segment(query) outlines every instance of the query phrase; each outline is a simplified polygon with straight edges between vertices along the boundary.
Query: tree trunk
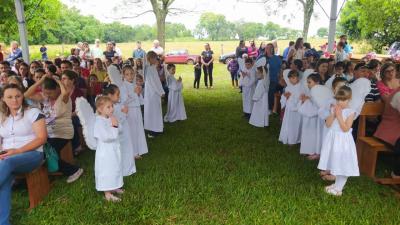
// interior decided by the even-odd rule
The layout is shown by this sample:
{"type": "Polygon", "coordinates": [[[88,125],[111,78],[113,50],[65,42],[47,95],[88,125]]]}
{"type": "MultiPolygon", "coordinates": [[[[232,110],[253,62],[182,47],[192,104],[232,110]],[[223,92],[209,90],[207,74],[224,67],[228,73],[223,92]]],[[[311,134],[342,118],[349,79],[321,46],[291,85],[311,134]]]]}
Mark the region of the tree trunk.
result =
{"type": "Polygon", "coordinates": [[[160,46],[164,48],[165,50],[165,25],[166,15],[157,15],[156,13],[157,27],[157,38],[160,44],[160,46]]]}
{"type": "Polygon", "coordinates": [[[303,4],[304,10],[304,14],[303,33],[303,37],[304,41],[307,41],[308,34],[311,17],[313,13],[313,9],[315,1],[316,0],[306,0],[305,4],[303,4]]]}

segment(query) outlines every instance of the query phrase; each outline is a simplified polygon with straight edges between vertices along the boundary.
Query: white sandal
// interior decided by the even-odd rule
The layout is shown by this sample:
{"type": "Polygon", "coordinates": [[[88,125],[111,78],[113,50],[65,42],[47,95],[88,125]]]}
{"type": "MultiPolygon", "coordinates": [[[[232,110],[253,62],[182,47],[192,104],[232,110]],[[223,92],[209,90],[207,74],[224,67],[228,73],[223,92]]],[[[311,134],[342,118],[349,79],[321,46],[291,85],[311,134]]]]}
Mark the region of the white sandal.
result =
{"type": "Polygon", "coordinates": [[[335,196],[342,196],[342,192],[340,191],[338,191],[334,188],[330,188],[328,189],[327,189],[324,191],[328,194],[335,196]]]}

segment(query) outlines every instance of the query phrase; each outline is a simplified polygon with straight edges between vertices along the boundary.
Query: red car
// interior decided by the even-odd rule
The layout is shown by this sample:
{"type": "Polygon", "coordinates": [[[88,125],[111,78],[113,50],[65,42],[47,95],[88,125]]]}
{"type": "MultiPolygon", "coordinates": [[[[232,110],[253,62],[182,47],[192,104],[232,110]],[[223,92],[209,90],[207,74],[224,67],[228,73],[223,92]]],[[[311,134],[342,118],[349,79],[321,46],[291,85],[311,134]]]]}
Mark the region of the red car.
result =
{"type": "Polygon", "coordinates": [[[164,59],[165,61],[165,63],[184,64],[194,64],[195,61],[198,56],[199,58],[199,55],[189,55],[188,50],[186,49],[178,49],[180,50],[175,50],[171,51],[166,54],[164,59]]]}

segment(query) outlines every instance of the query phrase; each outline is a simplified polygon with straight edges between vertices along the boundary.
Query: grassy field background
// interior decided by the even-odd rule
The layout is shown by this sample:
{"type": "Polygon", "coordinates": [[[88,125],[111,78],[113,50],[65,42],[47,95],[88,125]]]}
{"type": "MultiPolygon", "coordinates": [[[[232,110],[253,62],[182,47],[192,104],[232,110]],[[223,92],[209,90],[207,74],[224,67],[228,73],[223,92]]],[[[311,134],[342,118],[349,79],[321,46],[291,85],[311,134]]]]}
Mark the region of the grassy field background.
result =
{"type": "Polygon", "coordinates": [[[182,75],[185,87],[184,94],[186,108],[189,120],[166,125],[164,134],[156,139],[148,141],[150,153],[140,160],[136,161],[137,173],[125,179],[125,192],[122,202],[115,204],[104,202],[102,194],[95,191],[93,167],[94,151],[87,151],[78,157],[78,162],[85,170],[83,177],[73,184],[66,184],[65,179],[57,178],[49,195],[42,204],[30,212],[26,211],[28,199],[25,189],[13,191],[12,223],[17,225],[84,224],[186,224],[320,224],[400,224],[400,203],[390,188],[376,184],[371,179],[364,177],[350,178],[344,191],[344,195],[340,198],[329,196],[322,189],[329,183],[322,181],[319,177],[315,162],[308,161],[299,155],[299,150],[296,146],[291,148],[278,143],[280,125],[278,117],[271,116],[270,127],[264,129],[251,127],[242,116],[241,105],[241,95],[230,87],[229,75],[223,65],[217,64],[215,68],[215,89],[211,90],[204,89],[203,82],[200,90],[192,89],[193,69],[189,65],[178,65],[177,75],[182,75]]]}
{"type": "MultiPolygon", "coordinates": [[[[204,49],[204,43],[209,42],[215,54],[214,56],[217,60],[222,53],[227,53],[234,52],[237,46],[239,41],[212,41],[190,40],[181,40],[179,41],[167,41],[165,50],[168,51],[179,49],[188,49],[190,54],[200,54],[204,49]]],[[[54,58],[63,54],[69,55],[71,47],[72,49],[76,45],[47,45],[48,50],[48,54],[50,58],[54,58]]],[[[131,57],[133,51],[136,47],[135,41],[130,43],[117,43],[117,46],[122,50],[124,59],[125,58],[131,57]]],[[[354,53],[361,54],[367,53],[371,50],[371,46],[365,42],[357,42],[355,43],[351,43],[354,48],[354,53]]],[[[41,55],[39,50],[41,46],[39,45],[31,45],[30,48],[31,59],[41,59],[41,55]]],[[[309,39],[309,41],[313,47],[319,50],[319,47],[328,41],[325,39],[309,39]]],[[[288,46],[289,40],[278,40],[278,46],[281,53],[288,46]]],[[[148,41],[142,43],[143,49],[147,50],[152,47],[152,42],[148,41]]],[[[105,50],[105,43],[101,43],[101,47],[105,50]]],[[[261,41],[256,41],[256,44],[258,47],[261,41]]]]}

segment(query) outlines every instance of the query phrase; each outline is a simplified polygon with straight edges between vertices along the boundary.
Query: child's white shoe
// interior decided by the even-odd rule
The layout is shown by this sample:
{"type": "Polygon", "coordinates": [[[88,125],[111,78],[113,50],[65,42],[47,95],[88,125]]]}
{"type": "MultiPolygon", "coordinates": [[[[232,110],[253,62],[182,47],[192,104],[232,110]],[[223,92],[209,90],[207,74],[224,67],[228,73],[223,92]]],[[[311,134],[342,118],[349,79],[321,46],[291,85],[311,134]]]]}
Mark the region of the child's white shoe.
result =
{"type": "Polygon", "coordinates": [[[327,188],[331,186],[329,186],[325,188],[325,192],[328,194],[335,196],[342,196],[342,192],[341,191],[337,191],[334,187],[330,188],[327,188]]]}

